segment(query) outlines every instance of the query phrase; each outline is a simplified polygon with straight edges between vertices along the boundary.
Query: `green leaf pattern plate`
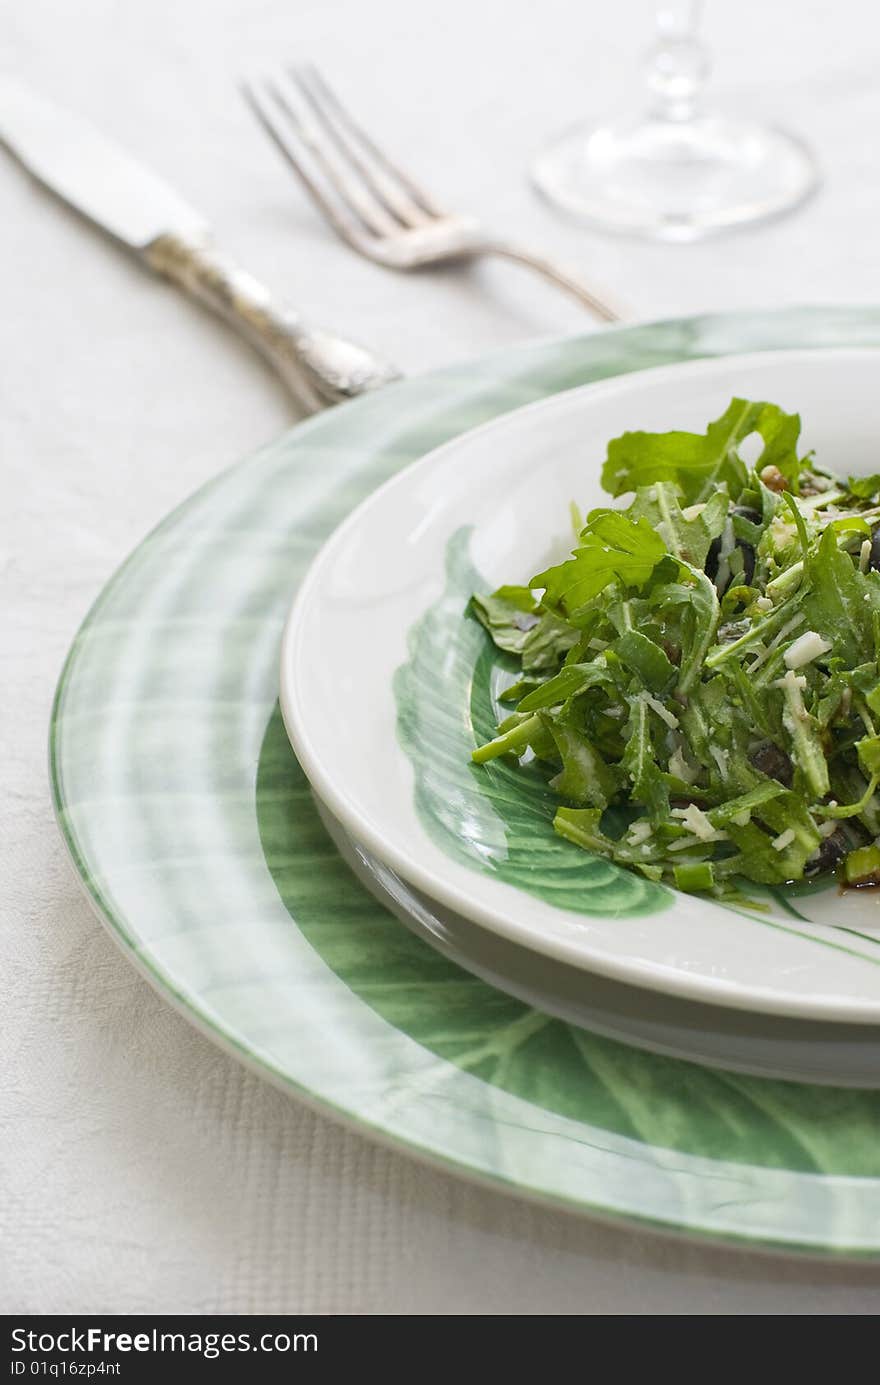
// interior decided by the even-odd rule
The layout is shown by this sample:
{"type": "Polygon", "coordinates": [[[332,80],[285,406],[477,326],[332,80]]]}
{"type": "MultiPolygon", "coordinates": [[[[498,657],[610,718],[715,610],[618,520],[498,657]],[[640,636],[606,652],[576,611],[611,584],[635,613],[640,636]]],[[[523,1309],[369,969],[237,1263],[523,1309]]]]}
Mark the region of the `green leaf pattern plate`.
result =
{"type": "Polygon", "coordinates": [[[459,1172],[572,1208],[714,1238],[822,1253],[870,1257],[880,1254],[880,1094],[802,1086],[722,1073],[646,1053],[548,1018],[465,973],[406,930],[370,896],[338,858],[287,742],[275,700],[281,627],[299,578],[326,535],[364,496],[404,465],[471,426],[527,402],[590,380],[677,360],[789,346],[880,344],[880,311],[820,309],[761,316],[712,317],[630,328],[530,347],[404,383],[302,425],[198,492],[148,537],[109,583],[76,638],[58,687],[51,737],[53,791],[60,825],[83,883],[111,933],[153,983],[200,1027],[284,1088],[365,1131],[459,1172]]]}

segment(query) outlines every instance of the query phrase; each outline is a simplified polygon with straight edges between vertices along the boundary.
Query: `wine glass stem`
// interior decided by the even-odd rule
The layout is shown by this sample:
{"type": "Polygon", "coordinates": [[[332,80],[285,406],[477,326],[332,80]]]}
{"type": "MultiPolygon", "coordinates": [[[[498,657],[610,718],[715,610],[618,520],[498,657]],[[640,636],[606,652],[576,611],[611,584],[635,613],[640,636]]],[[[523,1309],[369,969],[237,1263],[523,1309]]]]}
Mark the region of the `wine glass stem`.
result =
{"type": "Polygon", "coordinates": [[[656,37],[649,54],[647,78],[651,96],[652,115],[660,120],[681,123],[693,120],[698,107],[699,98],[708,75],[710,66],[708,52],[699,35],[702,0],[661,0],[656,7],[656,37]]]}

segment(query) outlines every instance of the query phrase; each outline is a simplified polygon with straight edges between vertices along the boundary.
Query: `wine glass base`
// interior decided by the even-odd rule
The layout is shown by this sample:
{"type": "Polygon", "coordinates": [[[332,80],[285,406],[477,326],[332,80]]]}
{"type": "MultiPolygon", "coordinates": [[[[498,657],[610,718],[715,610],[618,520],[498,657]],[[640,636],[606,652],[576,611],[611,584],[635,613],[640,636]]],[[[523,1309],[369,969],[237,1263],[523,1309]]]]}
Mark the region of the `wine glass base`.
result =
{"type": "Polygon", "coordinates": [[[719,231],[779,215],[805,199],[818,183],[818,171],[809,150],[786,131],[718,117],[702,117],[678,122],[647,117],[630,125],[578,127],[565,133],[539,155],[532,168],[533,182],[548,200],[574,217],[597,228],[675,241],[689,241],[719,231]]]}

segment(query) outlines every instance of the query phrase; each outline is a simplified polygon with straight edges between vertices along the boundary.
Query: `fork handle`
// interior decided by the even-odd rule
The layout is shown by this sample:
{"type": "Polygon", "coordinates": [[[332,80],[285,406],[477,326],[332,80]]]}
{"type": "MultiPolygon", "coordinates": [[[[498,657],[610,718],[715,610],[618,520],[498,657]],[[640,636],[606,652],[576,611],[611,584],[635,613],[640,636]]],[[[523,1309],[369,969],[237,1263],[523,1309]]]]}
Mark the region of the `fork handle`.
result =
{"type": "Polygon", "coordinates": [[[157,238],[144,250],[145,260],[154,270],[178,285],[240,332],[274,368],[303,408],[311,412],[359,395],[400,377],[396,369],[361,347],[320,329],[307,326],[296,312],[274,302],[268,289],[214,246],[208,238],[167,233],[157,238]]]}
{"type": "Polygon", "coordinates": [[[565,268],[553,261],[512,244],[491,241],[480,247],[483,252],[506,258],[533,269],[567,292],[602,321],[612,323],[624,320],[623,314],[596,295],[576,273],[565,268]]]}

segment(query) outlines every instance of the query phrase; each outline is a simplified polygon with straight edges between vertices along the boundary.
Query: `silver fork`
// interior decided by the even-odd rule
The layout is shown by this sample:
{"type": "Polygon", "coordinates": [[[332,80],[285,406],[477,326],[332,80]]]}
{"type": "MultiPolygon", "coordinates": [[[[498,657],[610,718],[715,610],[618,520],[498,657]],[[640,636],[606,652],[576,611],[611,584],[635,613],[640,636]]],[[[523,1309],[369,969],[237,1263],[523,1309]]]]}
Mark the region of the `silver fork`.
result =
{"type": "Polygon", "coordinates": [[[488,235],[474,218],[444,212],[403,170],[390,160],[349,113],[315,67],[307,64],[244,81],[243,92],[252,110],[338,235],[357,252],[389,268],[408,270],[484,255],[502,256],[533,269],[577,299],[604,322],[620,321],[620,314],[591,290],[576,274],[550,260],[488,235]]]}

